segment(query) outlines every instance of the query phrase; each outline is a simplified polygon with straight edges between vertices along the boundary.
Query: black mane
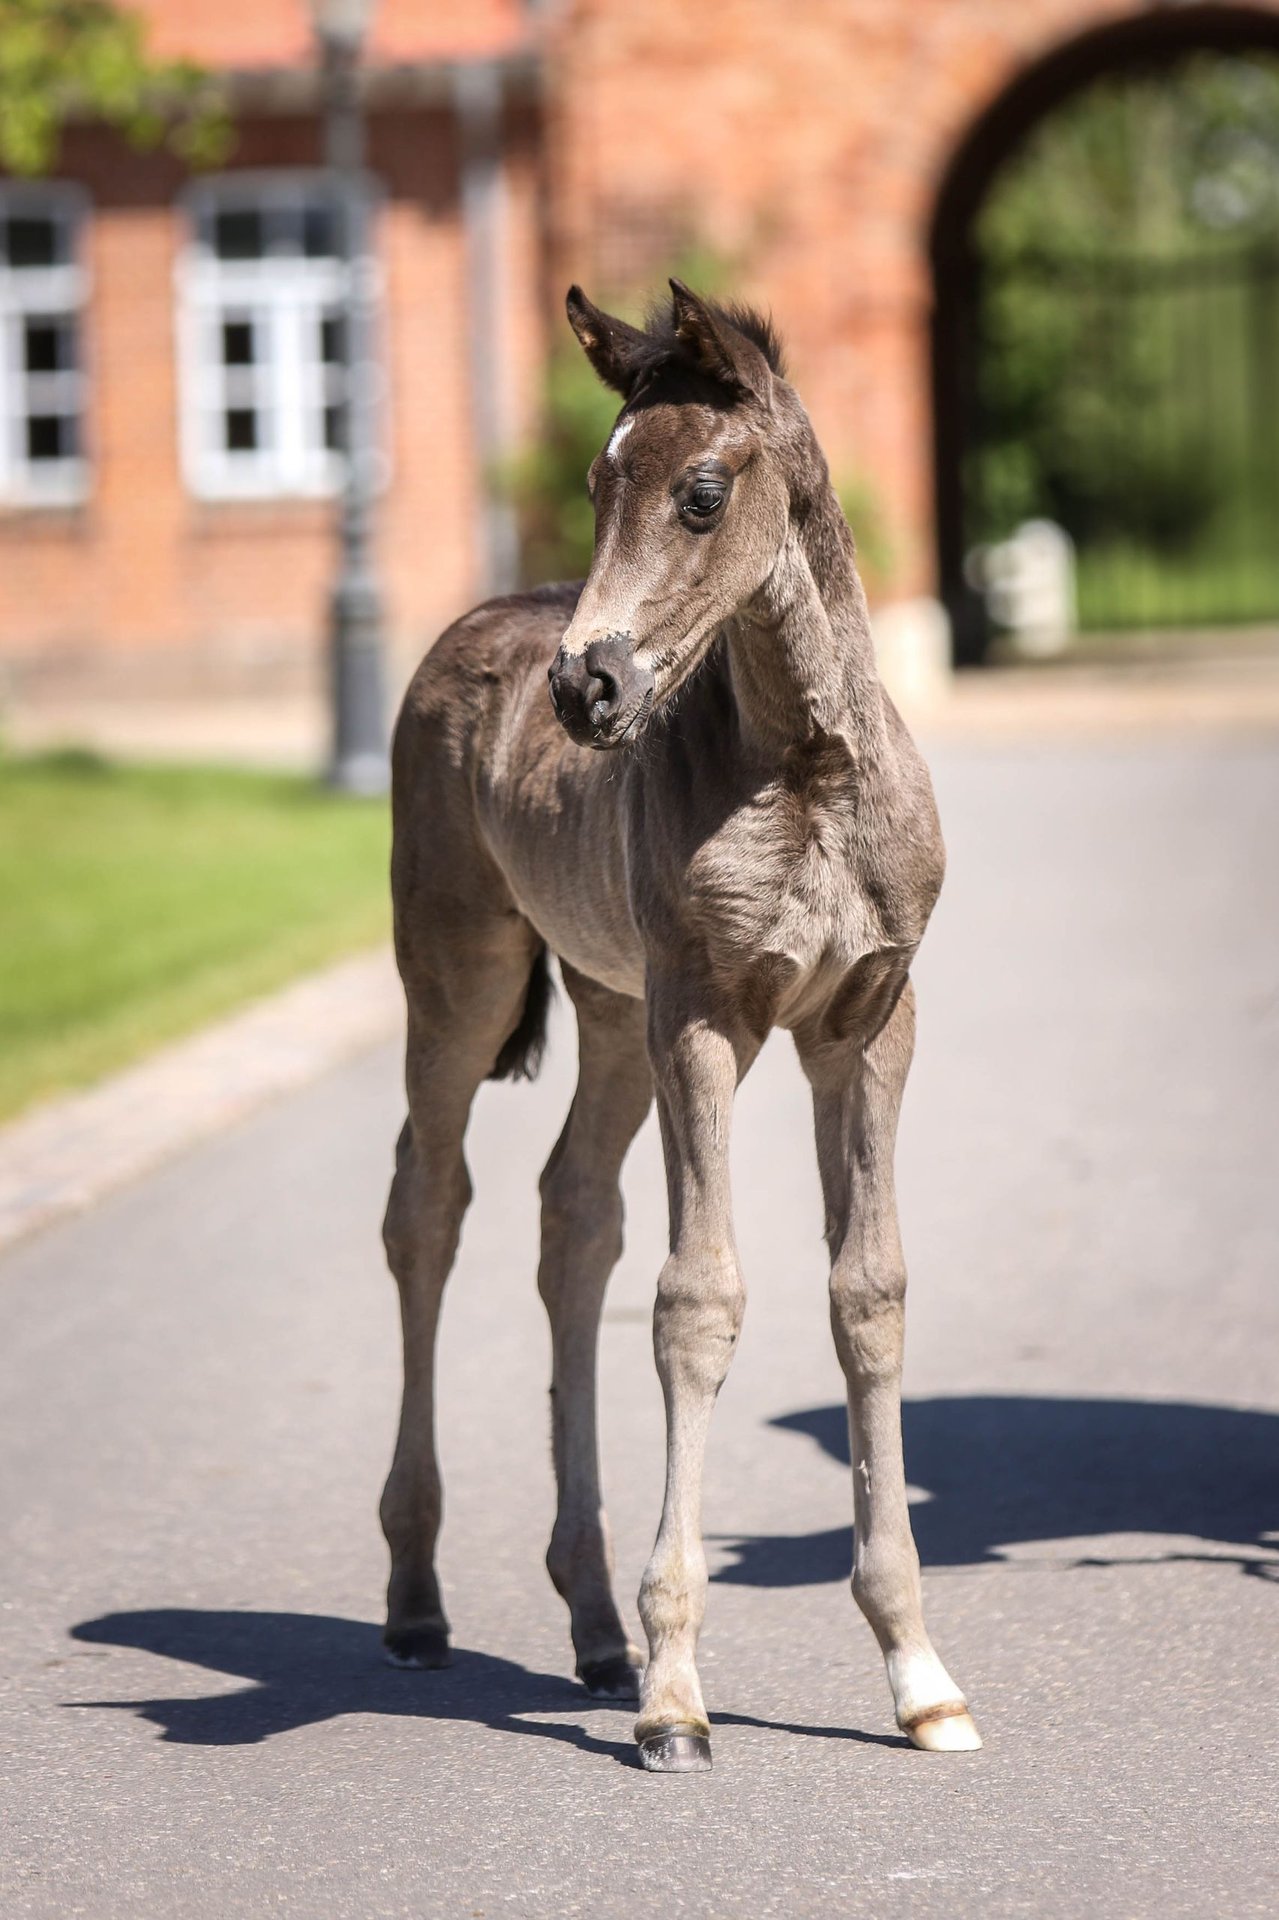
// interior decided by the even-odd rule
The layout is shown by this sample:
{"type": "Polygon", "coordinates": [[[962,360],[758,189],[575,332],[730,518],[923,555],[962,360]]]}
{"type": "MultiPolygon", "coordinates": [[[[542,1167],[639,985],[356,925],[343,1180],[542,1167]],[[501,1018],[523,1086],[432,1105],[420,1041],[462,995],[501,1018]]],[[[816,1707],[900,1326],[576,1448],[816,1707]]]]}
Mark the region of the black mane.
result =
{"type": "MultiPolygon", "coordinates": [[[[783,379],[786,373],[783,345],[771,318],[744,304],[706,300],[702,303],[716,319],[725,323],[747,338],[760,350],[772,372],[783,379]]],[[[653,364],[682,356],[682,350],[676,334],[676,323],[668,302],[658,302],[651,307],[646,319],[645,331],[653,347],[653,364]]]]}

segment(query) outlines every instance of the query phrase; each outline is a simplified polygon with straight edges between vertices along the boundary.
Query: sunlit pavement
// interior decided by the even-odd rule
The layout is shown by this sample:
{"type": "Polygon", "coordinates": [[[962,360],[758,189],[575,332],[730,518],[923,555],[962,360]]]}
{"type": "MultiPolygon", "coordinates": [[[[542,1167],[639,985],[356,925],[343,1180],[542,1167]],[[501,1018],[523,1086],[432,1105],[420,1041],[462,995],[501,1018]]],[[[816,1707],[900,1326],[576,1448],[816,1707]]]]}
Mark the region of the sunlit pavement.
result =
{"type": "MultiPolygon", "coordinates": [[[[1279,752],[1274,745],[1111,741],[1090,746],[939,746],[933,755],[951,852],[949,884],[919,967],[920,1041],[899,1151],[901,1200],[911,1272],[906,1440],[931,1627],[988,1741],[972,1758],[916,1755],[894,1735],[878,1654],[847,1593],[849,1490],[803,1086],[784,1041],[772,1044],[741,1092],[735,1146],[738,1225],[751,1298],[741,1351],[716,1415],[705,1507],[714,1576],[700,1664],[716,1724],[714,1774],[662,1780],[633,1768],[627,1712],[595,1708],[572,1684],[565,1618],[541,1566],[551,1512],[545,1332],[534,1287],[535,1178],[570,1096],[573,1052],[565,1020],[536,1088],[486,1088],[470,1139],[477,1196],[444,1316],[441,1429],[448,1498],[442,1566],[459,1655],[449,1674],[393,1674],[376,1657],[383,1552],[374,1512],[396,1417],[396,1311],[376,1232],[400,1107],[394,1051],[369,1053],[0,1261],[4,1551],[0,1913],[67,1916],[382,1915],[1271,1914],[1279,1663],[1279,857],[1279,752]]],[[[661,1500],[661,1412],[646,1326],[665,1218],[656,1141],[646,1130],[628,1167],[629,1247],[611,1295],[603,1348],[604,1442],[621,1589],[630,1605],[661,1500]]]]}

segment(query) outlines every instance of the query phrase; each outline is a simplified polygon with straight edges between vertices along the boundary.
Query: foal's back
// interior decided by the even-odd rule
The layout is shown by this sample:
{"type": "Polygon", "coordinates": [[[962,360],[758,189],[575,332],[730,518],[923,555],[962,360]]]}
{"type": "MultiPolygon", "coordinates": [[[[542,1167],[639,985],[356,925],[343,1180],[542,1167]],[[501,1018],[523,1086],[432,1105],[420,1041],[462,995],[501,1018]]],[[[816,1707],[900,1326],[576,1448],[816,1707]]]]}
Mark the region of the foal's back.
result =
{"type": "Polygon", "coordinates": [[[482,769],[507,760],[516,734],[528,732],[533,751],[560,756],[566,743],[547,699],[546,668],[579,597],[582,583],[560,583],[486,601],[454,622],[428,651],[411,680],[400,711],[393,748],[396,811],[407,823],[415,806],[428,813],[460,773],[472,784],[482,769]],[[437,788],[429,802],[422,792],[423,782],[437,788]]]}
{"type": "Polygon", "coordinates": [[[499,869],[483,829],[485,802],[495,781],[555,766],[575,753],[555,722],[546,692],[546,667],[580,592],[580,583],[546,586],[488,601],[460,618],[441,635],[414,673],[401,707],[392,749],[394,838],[393,891],[398,911],[405,891],[504,893],[499,869]]]}

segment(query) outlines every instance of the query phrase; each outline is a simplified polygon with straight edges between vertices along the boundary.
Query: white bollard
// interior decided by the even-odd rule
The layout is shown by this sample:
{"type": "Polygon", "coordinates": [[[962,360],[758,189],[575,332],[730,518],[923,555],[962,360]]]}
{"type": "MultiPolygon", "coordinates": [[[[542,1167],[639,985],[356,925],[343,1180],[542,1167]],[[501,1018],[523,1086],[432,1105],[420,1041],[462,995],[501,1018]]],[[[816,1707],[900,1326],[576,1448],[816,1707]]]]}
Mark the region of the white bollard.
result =
{"type": "Polygon", "coordinates": [[[871,612],[872,634],[879,673],[894,702],[905,710],[939,705],[949,693],[952,679],[952,652],[950,622],[944,607],[937,599],[922,597],[878,607],[871,612]]]}
{"type": "Polygon", "coordinates": [[[976,549],[969,555],[966,570],[970,583],[983,593],[991,620],[1008,634],[1016,652],[1027,658],[1050,658],[1065,651],[1077,629],[1074,546],[1065,530],[1047,519],[1037,519],[1023,523],[1008,541],[976,549]]]}

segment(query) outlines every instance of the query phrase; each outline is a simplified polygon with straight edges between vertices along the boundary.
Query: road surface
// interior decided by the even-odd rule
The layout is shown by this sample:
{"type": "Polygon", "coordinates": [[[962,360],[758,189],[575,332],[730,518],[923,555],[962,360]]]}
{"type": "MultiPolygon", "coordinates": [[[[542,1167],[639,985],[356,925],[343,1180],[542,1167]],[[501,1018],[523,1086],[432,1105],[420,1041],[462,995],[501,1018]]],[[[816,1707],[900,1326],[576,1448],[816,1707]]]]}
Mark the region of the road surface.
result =
{"type": "MultiPolygon", "coordinates": [[[[628,1712],[594,1706],[572,1683],[566,1621],[541,1565],[551,1515],[546,1334],[534,1286],[535,1178],[570,1096],[572,1044],[562,1012],[542,1082],[484,1091],[469,1144],[478,1195],[444,1313],[441,1420],[447,1503],[442,1569],[459,1653],[448,1674],[394,1674],[377,1660],[384,1555],[374,1511],[395,1421],[397,1312],[376,1236],[400,1105],[394,1052],[370,1052],[0,1262],[5,1548],[0,1635],[0,1914],[120,1920],[300,1916],[1154,1915],[1273,1914],[1279,1729],[1279,753],[1272,743],[941,748],[935,767],[952,856],[948,887],[917,971],[922,1018],[898,1161],[911,1284],[905,1438],[931,1627],[987,1738],[979,1756],[923,1756],[895,1736],[877,1650],[847,1595],[849,1479],[803,1086],[785,1040],[772,1042],[741,1093],[734,1146],[739,1234],[751,1297],[741,1349],[716,1414],[705,1501],[713,1577],[701,1668],[716,1728],[713,1775],[655,1779],[634,1768],[628,1712]]],[[[629,1246],[609,1299],[602,1365],[607,1484],[629,1614],[661,1500],[661,1412],[647,1325],[665,1226],[657,1144],[650,1126],[628,1166],[629,1246]]]]}

